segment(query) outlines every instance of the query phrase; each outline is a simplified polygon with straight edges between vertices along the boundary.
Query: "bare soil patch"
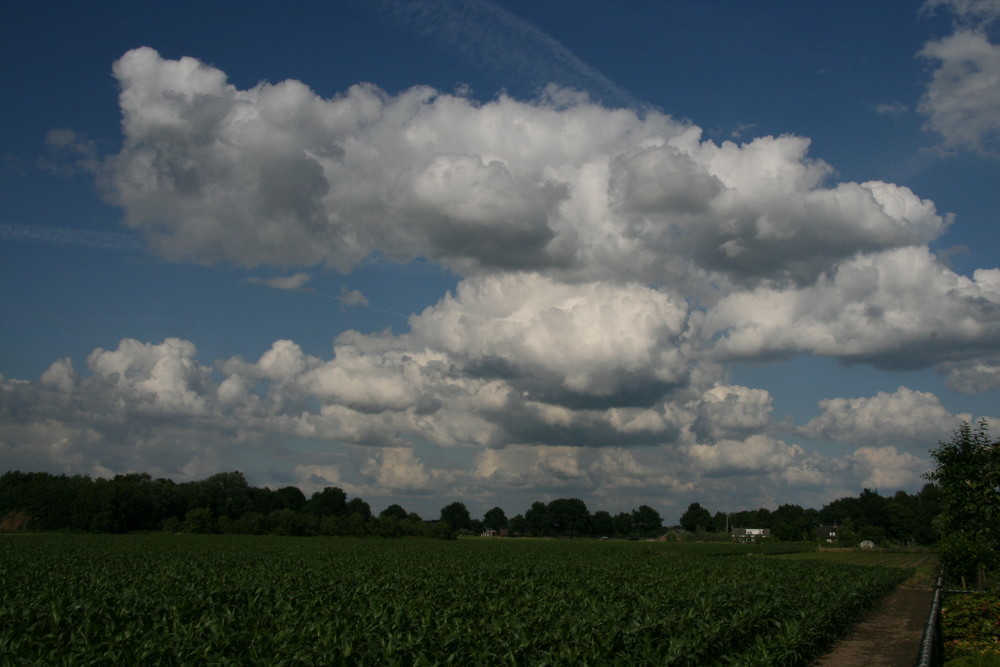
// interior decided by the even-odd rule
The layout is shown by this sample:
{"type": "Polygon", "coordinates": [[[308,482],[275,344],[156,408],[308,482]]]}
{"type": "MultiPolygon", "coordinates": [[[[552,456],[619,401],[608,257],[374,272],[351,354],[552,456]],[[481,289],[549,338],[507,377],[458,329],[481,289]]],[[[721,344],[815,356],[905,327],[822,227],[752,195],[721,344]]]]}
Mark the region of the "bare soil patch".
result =
{"type": "Polygon", "coordinates": [[[814,663],[814,667],[857,667],[861,665],[868,667],[911,667],[918,656],[922,636],[933,597],[933,588],[916,578],[899,587],[853,629],[852,633],[836,643],[829,654],[814,663]]]}

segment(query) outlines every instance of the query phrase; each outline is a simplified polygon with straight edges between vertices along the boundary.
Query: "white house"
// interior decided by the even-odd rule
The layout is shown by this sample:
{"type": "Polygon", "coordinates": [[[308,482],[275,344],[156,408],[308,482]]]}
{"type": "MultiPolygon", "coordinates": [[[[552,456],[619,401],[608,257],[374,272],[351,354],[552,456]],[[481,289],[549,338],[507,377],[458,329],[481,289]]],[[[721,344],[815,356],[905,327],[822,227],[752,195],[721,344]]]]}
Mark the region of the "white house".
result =
{"type": "Polygon", "coordinates": [[[735,528],[731,530],[731,536],[734,541],[745,543],[753,543],[772,536],[770,529],[762,528],[735,528]]]}

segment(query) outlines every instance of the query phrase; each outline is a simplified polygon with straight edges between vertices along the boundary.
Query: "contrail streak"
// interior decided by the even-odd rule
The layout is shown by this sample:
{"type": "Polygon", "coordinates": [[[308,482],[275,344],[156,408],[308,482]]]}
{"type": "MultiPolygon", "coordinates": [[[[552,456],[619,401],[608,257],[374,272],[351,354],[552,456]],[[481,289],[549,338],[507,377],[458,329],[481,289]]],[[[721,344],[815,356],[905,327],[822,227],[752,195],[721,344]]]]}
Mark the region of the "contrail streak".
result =
{"type": "Polygon", "coordinates": [[[426,0],[368,0],[359,4],[362,8],[375,13],[399,28],[435,42],[441,48],[460,57],[471,66],[484,69],[526,82],[531,87],[542,89],[550,83],[582,91],[607,104],[637,108],[642,106],[635,97],[578,57],[559,41],[533,24],[485,0],[444,1],[426,0]]]}
{"type": "Polygon", "coordinates": [[[138,236],[121,232],[109,232],[75,228],[3,223],[0,227],[0,239],[7,241],[20,241],[64,244],[120,251],[140,251],[145,248],[138,236]]]}

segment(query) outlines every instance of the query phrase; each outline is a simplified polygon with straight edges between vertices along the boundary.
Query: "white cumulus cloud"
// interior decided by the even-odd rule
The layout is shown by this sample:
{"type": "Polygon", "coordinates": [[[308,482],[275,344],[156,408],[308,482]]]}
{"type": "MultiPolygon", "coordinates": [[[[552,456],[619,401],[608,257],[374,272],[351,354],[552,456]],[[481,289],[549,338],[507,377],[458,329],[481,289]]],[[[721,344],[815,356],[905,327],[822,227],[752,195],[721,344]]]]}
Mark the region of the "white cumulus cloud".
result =
{"type": "Polygon", "coordinates": [[[113,67],[120,84],[125,142],[102,176],[110,199],[125,209],[127,224],[148,234],[156,248],[169,257],[256,264],[326,264],[346,271],[374,250],[398,260],[427,256],[463,274],[523,270],[597,279],[637,279],[651,283],[699,278],[697,271],[718,272],[742,282],[773,278],[807,281],[857,250],[874,251],[925,243],[942,233],[947,221],[907,189],[883,183],[826,185],[833,170],[807,156],[808,140],[796,136],[763,137],[742,145],[701,141],[699,128],[658,113],[604,108],[584,100],[557,105],[551,96],[527,103],[505,97],[483,104],[417,87],[393,97],[372,86],[355,86],[336,98],[322,99],[300,82],[262,83],[249,90],[236,89],[221,71],[191,58],[167,60],[148,47],[126,53],[113,67]]]}
{"type": "Polygon", "coordinates": [[[942,137],[945,147],[969,149],[997,157],[1000,144],[1000,46],[991,43],[985,34],[977,30],[961,30],[951,35],[925,45],[919,54],[938,65],[919,105],[919,110],[928,117],[928,126],[942,137]]]}
{"type": "Polygon", "coordinates": [[[893,393],[879,392],[873,397],[824,399],[819,405],[823,413],[804,425],[801,430],[807,437],[857,444],[897,444],[911,451],[926,452],[940,440],[946,440],[962,421],[973,422],[972,414],[953,414],[942,405],[938,397],[933,394],[901,387],[893,393]]]}

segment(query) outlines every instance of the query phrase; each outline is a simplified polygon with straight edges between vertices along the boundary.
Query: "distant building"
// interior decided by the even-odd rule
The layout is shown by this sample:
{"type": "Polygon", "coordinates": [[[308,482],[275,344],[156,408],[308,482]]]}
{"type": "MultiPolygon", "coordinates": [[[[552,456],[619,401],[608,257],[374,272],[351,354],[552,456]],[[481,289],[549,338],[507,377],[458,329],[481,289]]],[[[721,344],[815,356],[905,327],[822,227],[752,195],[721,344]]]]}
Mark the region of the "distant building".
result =
{"type": "Polygon", "coordinates": [[[839,527],[834,525],[835,526],[820,526],[816,529],[816,533],[818,540],[825,542],[829,544],[837,543],[839,538],[838,535],[839,527]]]}
{"type": "Polygon", "coordinates": [[[731,530],[731,536],[734,541],[744,543],[754,543],[767,538],[771,538],[771,530],[764,528],[735,528],[731,530]]]}
{"type": "Polygon", "coordinates": [[[502,528],[498,530],[494,529],[486,529],[481,533],[481,537],[509,537],[509,530],[506,528],[502,528]]]}
{"type": "Polygon", "coordinates": [[[860,548],[865,549],[872,549],[876,546],[874,542],[870,540],[864,540],[859,544],[860,548]]]}

